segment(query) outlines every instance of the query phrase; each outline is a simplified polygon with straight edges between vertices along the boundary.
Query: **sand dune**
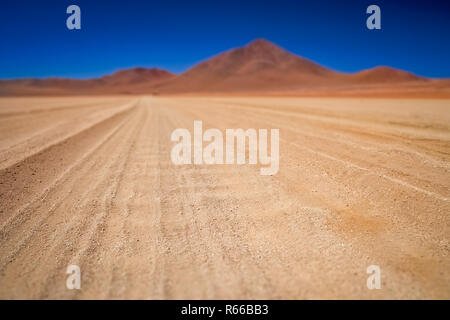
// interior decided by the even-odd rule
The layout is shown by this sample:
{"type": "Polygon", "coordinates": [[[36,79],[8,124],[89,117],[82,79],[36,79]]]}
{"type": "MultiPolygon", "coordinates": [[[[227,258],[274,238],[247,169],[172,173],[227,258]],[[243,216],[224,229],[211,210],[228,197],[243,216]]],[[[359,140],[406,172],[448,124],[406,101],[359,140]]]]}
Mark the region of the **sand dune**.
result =
{"type": "Polygon", "coordinates": [[[450,117],[448,100],[286,98],[202,97],[102,97],[83,98],[0,98],[0,298],[80,298],[202,299],[400,298],[450,298],[449,252],[450,218],[450,117]],[[172,165],[170,134],[176,128],[191,128],[195,119],[202,119],[206,128],[280,128],[280,169],[275,176],[260,176],[258,165],[172,165]],[[81,290],[66,290],[66,269],[69,264],[79,265],[82,273],[81,290]],[[382,274],[382,290],[368,290],[366,268],[373,264],[380,266],[382,274]]]}
{"type": "Polygon", "coordinates": [[[72,95],[105,94],[216,94],[316,95],[404,96],[450,98],[450,81],[446,79],[429,79],[417,76],[412,73],[388,67],[377,67],[352,74],[337,72],[324,67],[314,62],[291,53],[265,39],[257,39],[243,47],[232,49],[199,63],[180,75],[175,75],[163,70],[140,68],[119,71],[111,75],[89,80],[57,79],[27,79],[0,81],[0,95],[72,95]]]}

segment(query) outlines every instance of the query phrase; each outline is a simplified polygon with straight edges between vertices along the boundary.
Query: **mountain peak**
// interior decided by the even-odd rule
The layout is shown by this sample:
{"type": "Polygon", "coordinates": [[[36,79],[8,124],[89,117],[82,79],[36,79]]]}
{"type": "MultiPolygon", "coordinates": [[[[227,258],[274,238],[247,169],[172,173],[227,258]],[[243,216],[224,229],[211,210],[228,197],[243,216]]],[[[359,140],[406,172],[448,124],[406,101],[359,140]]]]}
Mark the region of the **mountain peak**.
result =
{"type": "Polygon", "coordinates": [[[153,67],[154,68],[134,67],[135,68],[123,69],[119,70],[111,74],[116,76],[119,75],[129,74],[147,76],[153,76],[168,75],[172,75],[170,72],[165,70],[153,67]]]}
{"type": "Polygon", "coordinates": [[[376,67],[358,72],[352,76],[360,81],[369,82],[396,82],[415,81],[419,80],[423,81],[425,79],[414,74],[406,71],[401,70],[386,66],[376,66],[376,67]]]}
{"type": "Polygon", "coordinates": [[[135,68],[123,69],[119,70],[109,75],[101,77],[101,79],[111,85],[128,84],[148,83],[152,83],[160,81],[169,79],[175,76],[175,75],[168,71],[157,68],[153,68],[133,67],[135,68]]]}
{"type": "Polygon", "coordinates": [[[250,53],[267,54],[267,53],[278,54],[284,54],[288,53],[287,51],[274,43],[262,38],[259,38],[252,41],[243,47],[241,49],[250,53]]]}
{"type": "Polygon", "coordinates": [[[276,44],[270,41],[263,38],[256,38],[246,45],[246,47],[254,47],[265,48],[263,47],[271,48],[275,47],[279,48],[276,44]]]}

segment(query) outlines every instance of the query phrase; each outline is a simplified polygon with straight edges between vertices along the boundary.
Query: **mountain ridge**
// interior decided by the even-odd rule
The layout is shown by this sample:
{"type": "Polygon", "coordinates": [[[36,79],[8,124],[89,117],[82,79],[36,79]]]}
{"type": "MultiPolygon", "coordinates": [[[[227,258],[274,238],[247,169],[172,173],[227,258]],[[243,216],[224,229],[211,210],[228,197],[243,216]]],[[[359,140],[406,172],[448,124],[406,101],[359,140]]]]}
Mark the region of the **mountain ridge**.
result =
{"type": "Polygon", "coordinates": [[[166,94],[209,93],[235,93],[302,92],[308,90],[325,89],[354,88],[375,86],[379,87],[385,85],[392,90],[393,86],[398,85],[403,88],[408,85],[435,86],[437,83],[439,88],[448,86],[448,79],[432,79],[419,76],[409,72],[386,66],[379,66],[353,73],[346,73],[333,70],[323,66],[313,61],[295,54],[267,40],[259,38],[252,41],[244,46],[230,49],[206,59],[198,63],[182,73],[177,75],[163,69],[138,67],[119,70],[109,75],[83,80],[51,77],[43,79],[28,78],[9,80],[0,80],[0,95],[105,94],[166,94]]]}

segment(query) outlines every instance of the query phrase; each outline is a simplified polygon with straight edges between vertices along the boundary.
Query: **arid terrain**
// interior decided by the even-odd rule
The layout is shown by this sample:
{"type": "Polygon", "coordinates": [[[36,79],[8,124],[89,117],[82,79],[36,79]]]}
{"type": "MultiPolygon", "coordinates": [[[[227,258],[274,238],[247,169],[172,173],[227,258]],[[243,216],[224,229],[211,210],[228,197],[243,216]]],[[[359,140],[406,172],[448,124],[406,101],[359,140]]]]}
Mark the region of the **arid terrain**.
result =
{"type": "Polygon", "coordinates": [[[360,298],[365,299],[450,298],[450,100],[345,98],[229,97],[163,97],[123,96],[0,98],[0,298],[115,299],[249,299],[360,298]],[[170,158],[172,131],[179,127],[192,130],[193,120],[202,120],[204,128],[280,129],[280,166],[277,175],[261,176],[258,165],[174,165],[170,158]],[[66,289],[67,265],[79,265],[81,269],[81,290],[66,289]],[[381,267],[382,287],[379,291],[366,288],[368,265],[377,265],[381,267]]]}

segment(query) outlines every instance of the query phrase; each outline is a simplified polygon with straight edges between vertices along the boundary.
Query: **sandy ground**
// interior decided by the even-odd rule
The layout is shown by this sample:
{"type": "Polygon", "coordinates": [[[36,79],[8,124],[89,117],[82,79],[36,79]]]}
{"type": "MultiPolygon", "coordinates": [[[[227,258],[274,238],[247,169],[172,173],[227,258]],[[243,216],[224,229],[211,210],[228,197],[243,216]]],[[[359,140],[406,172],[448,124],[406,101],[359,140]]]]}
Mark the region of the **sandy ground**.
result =
{"type": "Polygon", "coordinates": [[[110,298],[169,299],[206,299],[401,298],[450,298],[450,100],[360,99],[326,98],[112,97],[80,98],[1,98],[0,106],[0,298],[21,298],[106,299],[110,298]],[[170,159],[172,131],[177,128],[193,128],[193,120],[202,120],[204,128],[280,128],[280,170],[275,176],[260,176],[258,165],[173,165],[170,159]],[[79,265],[82,273],[81,290],[67,290],[66,285],[66,267],[71,264],[79,265]],[[368,290],[366,269],[370,264],[381,267],[382,285],[381,290],[368,290]]]}

